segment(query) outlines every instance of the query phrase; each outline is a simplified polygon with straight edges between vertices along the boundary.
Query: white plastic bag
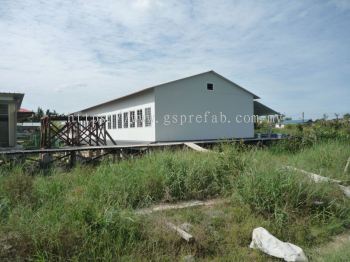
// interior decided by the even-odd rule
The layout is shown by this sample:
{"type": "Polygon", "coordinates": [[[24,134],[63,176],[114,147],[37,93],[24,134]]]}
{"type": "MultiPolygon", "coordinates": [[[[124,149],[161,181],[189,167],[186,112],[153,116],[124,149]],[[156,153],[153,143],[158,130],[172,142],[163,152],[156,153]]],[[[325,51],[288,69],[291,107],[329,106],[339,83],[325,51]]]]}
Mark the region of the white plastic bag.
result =
{"type": "Polygon", "coordinates": [[[304,262],[309,261],[301,248],[297,246],[290,243],[283,242],[278,239],[269,233],[266,229],[260,227],[254,229],[252,235],[252,241],[249,248],[258,249],[269,255],[280,258],[284,259],[285,261],[296,262],[304,262]]]}

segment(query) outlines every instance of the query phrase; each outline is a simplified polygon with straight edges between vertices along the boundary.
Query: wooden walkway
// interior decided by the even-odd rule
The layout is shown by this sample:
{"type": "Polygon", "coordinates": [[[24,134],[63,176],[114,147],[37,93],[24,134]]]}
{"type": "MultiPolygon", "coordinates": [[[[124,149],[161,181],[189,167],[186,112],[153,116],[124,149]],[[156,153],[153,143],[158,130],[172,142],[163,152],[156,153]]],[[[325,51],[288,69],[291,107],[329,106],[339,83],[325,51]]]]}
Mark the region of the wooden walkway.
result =
{"type": "Polygon", "coordinates": [[[0,156],[21,155],[26,155],[41,154],[48,153],[46,154],[61,153],[68,153],[86,151],[107,150],[114,151],[112,150],[129,149],[139,149],[160,148],[165,147],[184,146],[188,143],[199,144],[205,145],[206,144],[213,144],[222,143],[235,142],[242,141],[246,143],[270,142],[285,139],[283,138],[252,138],[250,139],[242,139],[220,140],[189,141],[177,142],[165,142],[151,143],[129,144],[125,144],[94,146],[66,147],[62,148],[40,149],[29,150],[19,149],[0,151],[0,156]]]}

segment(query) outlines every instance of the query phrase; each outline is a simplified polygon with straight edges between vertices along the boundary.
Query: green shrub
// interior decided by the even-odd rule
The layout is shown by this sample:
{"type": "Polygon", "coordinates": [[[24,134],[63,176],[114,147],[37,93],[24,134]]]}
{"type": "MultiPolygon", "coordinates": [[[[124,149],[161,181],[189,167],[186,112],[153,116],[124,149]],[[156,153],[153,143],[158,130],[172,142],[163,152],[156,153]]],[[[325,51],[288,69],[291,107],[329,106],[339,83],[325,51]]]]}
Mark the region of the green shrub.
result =
{"type": "Polygon", "coordinates": [[[133,250],[136,245],[144,240],[142,221],[140,217],[137,217],[131,213],[111,208],[101,212],[95,211],[89,208],[90,209],[83,210],[83,220],[85,224],[86,232],[85,243],[86,247],[89,251],[84,254],[79,254],[82,258],[87,259],[87,258],[102,259],[105,252],[108,251],[110,259],[116,259],[116,257],[124,255],[133,250]]]}
{"type": "Polygon", "coordinates": [[[251,159],[251,153],[252,155],[257,148],[252,148],[247,146],[242,143],[238,143],[228,144],[223,143],[216,149],[220,154],[218,155],[217,172],[225,174],[229,174],[237,176],[243,173],[252,164],[251,159]]]}
{"type": "Polygon", "coordinates": [[[11,205],[22,204],[31,204],[35,203],[35,196],[33,192],[33,177],[25,174],[21,170],[16,169],[13,174],[11,174],[4,180],[2,186],[1,184],[2,189],[1,190],[6,198],[10,201],[11,205]]]}
{"type": "Polygon", "coordinates": [[[159,169],[159,171],[164,178],[165,188],[171,199],[175,200],[192,199],[202,199],[217,195],[222,192],[223,185],[227,184],[228,174],[217,172],[217,165],[215,162],[216,156],[212,154],[208,154],[208,155],[200,157],[195,156],[196,160],[192,157],[188,158],[179,156],[175,157],[168,155],[164,157],[159,169]]]}
{"type": "MultiPolygon", "coordinates": [[[[142,157],[112,163],[107,160],[96,167],[78,166],[69,171],[56,170],[47,175],[28,176],[19,168],[0,169],[0,260],[80,261],[91,260],[123,261],[138,260],[173,261],[182,259],[185,254],[194,254],[198,259],[208,260],[223,259],[228,261],[241,260],[265,261],[267,257],[248,248],[254,227],[263,226],[279,238],[307,247],[325,240],[331,235],[342,231],[349,223],[349,203],[337,187],[329,184],[314,184],[298,174],[276,170],[285,162],[313,172],[319,172],[318,168],[328,169],[328,173],[341,172],[349,154],[350,147],[343,140],[331,141],[319,141],[315,138],[312,145],[282,145],[281,154],[276,154],[276,148],[251,148],[238,143],[218,145],[212,152],[202,153],[185,150],[153,152],[142,157]],[[202,199],[233,195],[231,203],[213,206],[164,212],[141,217],[134,215],[133,210],[164,201],[174,201],[186,199],[202,199]],[[163,226],[164,220],[173,222],[178,225],[185,222],[193,223],[193,234],[196,238],[196,244],[188,244],[180,240],[176,234],[163,226]]],[[[304,134],[307,128],[303,127],[304,134]]]]}
{"type": "Polygon", "coordinates": [[[102,199],[111,198],[110,194],[112,192],[114,200],[120,207],[132,208],[146,206],[154,202],[163,200],[168,201],[172,201],[190,199],[203,199],[213,197],[228,191],[231,188],[233,177],[243,170],[247,164],[244,156],[233,150],[229,152],[226,148],[224,154],[208,153],[205,154],[196,152],[186,151],[173,152],[167,151],[158,152],[153,154],[147,155],[140,159],[127,160],[117,164],[111,164],[105,163],[98,168],[88,184],[88,194],[92,196],[96,199],[102,199]]]}
{"type": "Polygon", "coordinates": [[[271,146],[271,151],[278,154],[283,153],[295,153],[299,152],[304,149],[311,147],[315,142],[313,138],[304,136],[293,136],[282,140],[274,142],[271,146]]]}
{"type": "MultiPolygon", "coordinates": [[[[350,209],[345,203],[343,194],[334,186],[327,184],[317,184],[310,182],[304,177],[290,172],[274,170],[265,170],[261,172],[258,171],[239,177],[236,184],[237,193],[240,200],[249,205],[258,213],[271,217],[282,227],[293,218],[305,215],[311,215],[311,218],[323,223],[330,220],[335,217],[343,219],[348,219],[350,209]]],[[[345,223],[350,222],[344,220],[345,223]]]]}

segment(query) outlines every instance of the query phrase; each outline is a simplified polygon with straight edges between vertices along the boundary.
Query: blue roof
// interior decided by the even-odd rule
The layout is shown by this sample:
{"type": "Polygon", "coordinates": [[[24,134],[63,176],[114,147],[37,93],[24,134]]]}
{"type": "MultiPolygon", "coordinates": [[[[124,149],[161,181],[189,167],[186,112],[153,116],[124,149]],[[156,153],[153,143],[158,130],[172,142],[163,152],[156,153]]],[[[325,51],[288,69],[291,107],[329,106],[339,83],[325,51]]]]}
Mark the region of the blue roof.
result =
{"type": "Polygon", "coordinates": [[[301,124],[309,122],[311,119],[307,119],[309,120],[286,120],[282,121],[282,124],[301,124]]]}

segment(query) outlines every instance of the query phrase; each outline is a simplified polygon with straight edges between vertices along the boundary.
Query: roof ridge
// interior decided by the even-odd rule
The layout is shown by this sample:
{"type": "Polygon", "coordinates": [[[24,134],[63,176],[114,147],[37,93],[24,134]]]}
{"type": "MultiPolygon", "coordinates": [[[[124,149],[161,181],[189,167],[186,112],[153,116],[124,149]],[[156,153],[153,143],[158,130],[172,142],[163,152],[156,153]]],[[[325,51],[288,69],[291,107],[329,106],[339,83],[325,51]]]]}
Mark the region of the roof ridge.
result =
{"type": "Polygon", "coordinates": [[[196,74],[181,78],[166,82],[148,87],[119,97],[90,107],[85,108],[79,111],[74,112],[73,114],[79,113],[93,108],[108,104],[114,102],[118,100],[124,99],[131,96],[139,94],[157,87],[168,84],[194,77],[210,73],[212,73],[230,83],[236,86],[244,91],[249,93],[253,95],[253,99],[259,99],[260,97],[251,92],[237,84],[225,77],[218,73],[212,69],[211,70],[196,74]]]}

